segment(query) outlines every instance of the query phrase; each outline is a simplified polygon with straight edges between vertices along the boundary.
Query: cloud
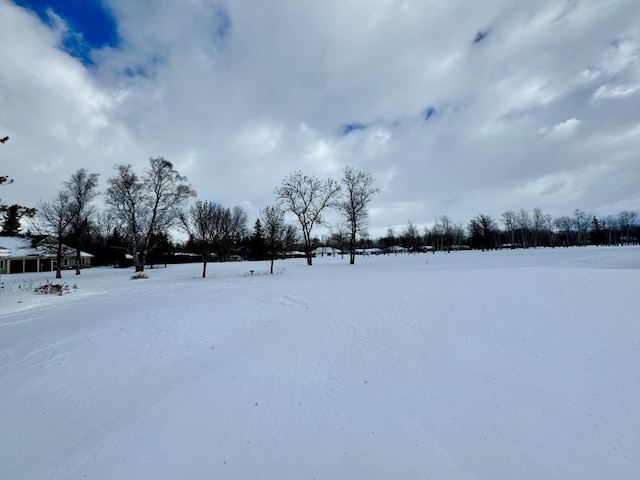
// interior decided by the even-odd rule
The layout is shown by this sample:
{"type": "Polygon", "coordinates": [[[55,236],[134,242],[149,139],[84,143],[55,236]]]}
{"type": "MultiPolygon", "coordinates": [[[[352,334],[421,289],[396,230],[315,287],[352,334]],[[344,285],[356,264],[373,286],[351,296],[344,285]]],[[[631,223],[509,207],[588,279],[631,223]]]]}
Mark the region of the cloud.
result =
{"type": "Polygon", "coordinates": [[[621,207],[637,210],[639,171],[628,166],[639,145],[631,133],[638,126],[640,35],[637,24],[640,7],[635,0],[612,0],[605,8],[593,2],[510,2],[499,0],[477,3],[456,0],[432,3],[413,0],[299,2],[191,0],[187,2],[104,0],[117,41],[88,45],[92,66],[71,54],[62,41],[65,31],[88,38],[82,27],[54,8],[51,13],[61,19],[57,26],[9,0],[0,0],[0,135],[11,135],[11,141],[0,147],[3,168],[17,181],[2,196],[25,205],[52,198],[75,169],[83,167],[99,173],[103,188],[116,163],[130,163],[140,171],[151,156],[166,156],[187,175],[201,198],[251,206],[250,217],[273,200],[273,190],[286,175],[297,169],[322,177],[339,177],[345,164],[371,172],[381,190],[374,203],[370,232],[411,220],[420,224],[444,214],[464,224],[480,211],[497,215],[506,209],[541,207],[564,214],[578,208],[609,214],[621,207]],[[614,192],[578,172],[589,166],[595,173],[605,163],[608,174],[630,179],[614,192]],[[54,166],[44,179],[33,174],[35,167],[54,166]],[[566,171],[576,173],[574,180],[565,179],[566,171]]]}
{"type": "Polygon", "coordinates": [[[543,126],[540,130],[540,134],[556,139],[563,139],[575,134],[578,129],[583,122],[575,118],[571,118],[563,122],[557,124],[549,128],[543,126]]]}
{"type": "Polygon", "coordinates": [[[624,98],[632,95],[640,89],[640,85],[621,85],[615,86],[603,85],[597,89],[593,96],[594,99],[607,99],[624,98]]]}

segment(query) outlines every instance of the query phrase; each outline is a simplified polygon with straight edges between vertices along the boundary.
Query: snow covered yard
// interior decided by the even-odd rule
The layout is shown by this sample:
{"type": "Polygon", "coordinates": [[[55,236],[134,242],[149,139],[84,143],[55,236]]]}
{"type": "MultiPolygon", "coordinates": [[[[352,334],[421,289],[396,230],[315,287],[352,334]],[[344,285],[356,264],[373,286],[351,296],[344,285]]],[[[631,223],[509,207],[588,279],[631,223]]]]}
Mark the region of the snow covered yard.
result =
{"type": "Polygon", "coordinates": [[[202,279],[199,263],[147,270],[148,280],[131,280],[132,271],[101,268],[63,274],[71,292],[63,296],[32,295],[17,286],[53,279],[53,274],[4,276],[0,312],[0,478],[13,479],[506,479],[639,479],[640,473],[640,247],[581,248],[358,257],[354,266],[339,258],[316,258],[312,268],[299,259],[276,262],[277,275],[267,275],[268,263],[210,264],[210,278],[202,279]]]}

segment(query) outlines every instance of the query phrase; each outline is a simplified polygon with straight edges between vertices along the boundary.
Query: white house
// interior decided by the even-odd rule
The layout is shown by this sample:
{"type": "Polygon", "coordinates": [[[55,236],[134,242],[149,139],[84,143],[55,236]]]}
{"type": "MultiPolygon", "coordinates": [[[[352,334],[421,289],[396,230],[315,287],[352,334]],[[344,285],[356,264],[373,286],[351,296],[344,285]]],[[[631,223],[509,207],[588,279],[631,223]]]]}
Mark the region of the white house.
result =
{"type": "MultiPolygon", "coordinates": [[[[0,256],[0,274],[56,271],[57,264],[54,246],[57,245],[57,240],[51,237],[47,237],[34,244],[32,238],[13,236],[0,237],[0,250],[9,251],[6,257],[0,256]]],[[[63,253],[61,269],[68,269],[75,268],[76,264],[75,250],[63,244],[63,253]]],[[[81,252],[81,268],[90,268],[92,255],[86,252],[81,252]]]]}
{"type": "Polygon", "coordinates": [[[323,247],[318,247],[311,252],[317,256],[315,257],[321,256],[319,257],[326,256],[332,256],[341,255],[342,251],[334,247],[322,246],[323,247]]]}

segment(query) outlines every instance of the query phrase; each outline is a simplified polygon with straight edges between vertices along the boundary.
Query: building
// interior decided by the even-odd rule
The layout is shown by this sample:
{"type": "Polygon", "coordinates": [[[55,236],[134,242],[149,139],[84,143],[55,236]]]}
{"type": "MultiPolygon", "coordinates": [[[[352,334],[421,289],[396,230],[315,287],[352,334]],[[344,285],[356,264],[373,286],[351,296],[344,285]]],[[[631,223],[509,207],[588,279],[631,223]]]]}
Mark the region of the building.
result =
{"type": "MultiPolygon", "coordinates": [[[[46,237],[39,240],[25,237],[8,237],[0,237],[0,252],[7,253],[6,257],[0,254],[0,273],[5,274],[55,271],[57,266],[55,249],[58,241],[52,237],[46,237]]],[[[75,250],[63,244],[63,252],[61,269],[71,269],[76,267],[76,259],[75,250]]],[[[93,255],[81,251],[81,268],[90,268],[93,255]]]]}

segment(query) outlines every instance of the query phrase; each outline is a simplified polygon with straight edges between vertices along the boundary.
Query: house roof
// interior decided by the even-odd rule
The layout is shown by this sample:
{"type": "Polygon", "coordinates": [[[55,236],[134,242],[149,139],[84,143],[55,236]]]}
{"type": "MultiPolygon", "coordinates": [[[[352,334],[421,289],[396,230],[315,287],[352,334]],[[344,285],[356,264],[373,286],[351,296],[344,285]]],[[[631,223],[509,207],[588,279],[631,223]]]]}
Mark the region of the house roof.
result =
{"type": "MultiPolygon", "coordinates": [[[[4,237],[0,237],[0,249],[4,249],[9,251],[9,257],[17,258],[18,257],[35,256],[52,257],[51,252],[41,247],[32,247],[32,241],[30,238],[15,236],[8,236],[4,237]]],[[[86,257],[93,257],[93,255],[89,253],[81,251],[81,256],[86,257]]]]}
{"type": "Polygon", "coordinates": [[[38,253],[34,253],[34,249],[31,245],[30,239],[22,237],[16,237],[11,236],[7,237],[0,237],[0,242],[1,248],[9,250],[9,256],[16,257],[32,255],[36,255],[38,253]]]}
{"type": "Polygon", "coordinates": [[[316,254],[340,254],[341,250],[337,249],[337,248],[325,246],[321,246],[314,249],[312,252],[316,254]]]}

